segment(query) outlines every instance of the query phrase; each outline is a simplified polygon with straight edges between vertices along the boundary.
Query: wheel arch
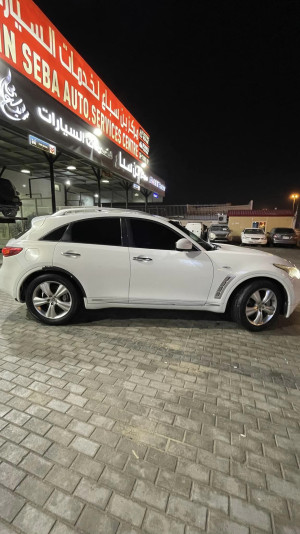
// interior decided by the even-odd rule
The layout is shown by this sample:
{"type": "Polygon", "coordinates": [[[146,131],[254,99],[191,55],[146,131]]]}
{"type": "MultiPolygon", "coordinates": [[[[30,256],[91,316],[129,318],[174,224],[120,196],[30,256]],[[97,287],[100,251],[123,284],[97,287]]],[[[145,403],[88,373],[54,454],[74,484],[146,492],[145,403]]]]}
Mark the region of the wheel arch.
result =
{"type": "Polygon", "coordinates": [[[262,281],[267,281],[271,282],[277,286],[280,292],[282,297],[282,301],[281,308],[279,312],[283,316],[286,312],[288,304],[288,294],[286,288],[278,280],[271,277],[265,276],[255,276],[243,281],[238,285],[234,288],[227,301],[226,306],[226,312],[231,309],[234,300],[238,292],[250,283],[261,280],[262,281]]]}
{"type": "Polygon", "coordinates": [[[26,290],[30,282],[35,278],[40,275],[49,273],[50,274],[59,274],[67,278],[71,281],[78,291],[80,296],[83,298],[86,297],[86,293],[82,285],[76,277],[75,277],[69,272],[61,268],[50,266],[46,266],[42,268],[29,274],[29,276],[24,280],[23,280],[19,290],[19,302],[25,302],[25,298],[26,290]]]}

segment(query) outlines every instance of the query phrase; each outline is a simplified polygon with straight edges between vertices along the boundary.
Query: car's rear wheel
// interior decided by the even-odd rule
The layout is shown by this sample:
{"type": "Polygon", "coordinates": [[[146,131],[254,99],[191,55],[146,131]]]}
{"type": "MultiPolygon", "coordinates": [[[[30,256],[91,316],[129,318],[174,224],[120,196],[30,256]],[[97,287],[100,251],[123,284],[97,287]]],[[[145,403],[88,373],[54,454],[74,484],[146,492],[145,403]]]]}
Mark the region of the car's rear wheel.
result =
{"type": "Polygon", "coordinates": [[[236,295],[232,304],[232,317],[234,321],[251,331],[261,331],[271,326],[276,320],[279,314],[282,302],[282,298],[281,293],[277,285],[271,281],[264,279],[251,282],[242,288],[236,295]]]}
{"type": "Polygon", "coordinates": [[[60,325],[68,323],[75,315],[79,307],[79,298],[78,291],[70,280],[63,276],[49,273],[42,275],[31,281],[26,290],[26,304],[31,314],[41,322],[52,325],[60,325]]]}

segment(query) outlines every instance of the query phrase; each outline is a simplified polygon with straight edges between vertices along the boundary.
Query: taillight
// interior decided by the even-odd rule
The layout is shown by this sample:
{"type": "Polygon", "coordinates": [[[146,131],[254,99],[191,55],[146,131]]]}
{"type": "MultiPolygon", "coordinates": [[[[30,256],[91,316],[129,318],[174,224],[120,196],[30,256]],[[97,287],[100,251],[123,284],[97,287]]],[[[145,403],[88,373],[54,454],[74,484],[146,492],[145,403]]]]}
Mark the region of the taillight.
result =
{"type": "Polygon", "coordinates": [[[23,249],[24,248],[18,247],[12,247],[8,246],[10,247],[3,247],[2,249],[2,253],[4,257],[8,257],[16,255],[20,253],[23,249]]]}

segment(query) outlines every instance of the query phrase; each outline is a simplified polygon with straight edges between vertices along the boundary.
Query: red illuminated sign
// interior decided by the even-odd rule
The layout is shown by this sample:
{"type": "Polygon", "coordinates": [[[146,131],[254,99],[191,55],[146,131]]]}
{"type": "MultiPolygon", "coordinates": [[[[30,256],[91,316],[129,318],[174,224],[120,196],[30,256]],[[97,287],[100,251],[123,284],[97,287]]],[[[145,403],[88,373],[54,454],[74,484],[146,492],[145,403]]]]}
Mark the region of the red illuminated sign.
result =
{"type": "Polygon", "coordinates": [[[36,5],[30,0],[0,0],[0,57],[54,98],[90,125],[101,130],[103,134],[124,150],[138,160],[143,161],[148,160],[149,148],[149,136],[136,120],[55,27],[36,5]]]}

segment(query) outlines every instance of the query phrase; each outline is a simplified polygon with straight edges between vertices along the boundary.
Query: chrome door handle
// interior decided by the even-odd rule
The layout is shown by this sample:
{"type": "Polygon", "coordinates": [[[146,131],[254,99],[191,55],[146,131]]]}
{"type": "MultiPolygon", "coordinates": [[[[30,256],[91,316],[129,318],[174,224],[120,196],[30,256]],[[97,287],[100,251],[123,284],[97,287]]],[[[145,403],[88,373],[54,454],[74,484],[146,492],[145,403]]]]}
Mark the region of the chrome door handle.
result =
{"type": "Polygon", "coordinates": [[[79,253],[74,252],[70,251],[66,251],[68,252],[62,252],[61,254],[64,256],[75,258],[79,257],[82,255],[79,253]]]}
{"type": "Polygon", "coordinates": [[[148,257],[140,256],[136,257],[133,257],[133,260],[141,262],[148,262],[152,261],[152,258],[148,257]]]}

